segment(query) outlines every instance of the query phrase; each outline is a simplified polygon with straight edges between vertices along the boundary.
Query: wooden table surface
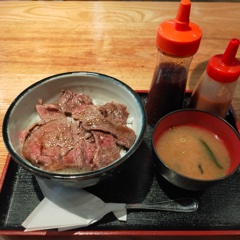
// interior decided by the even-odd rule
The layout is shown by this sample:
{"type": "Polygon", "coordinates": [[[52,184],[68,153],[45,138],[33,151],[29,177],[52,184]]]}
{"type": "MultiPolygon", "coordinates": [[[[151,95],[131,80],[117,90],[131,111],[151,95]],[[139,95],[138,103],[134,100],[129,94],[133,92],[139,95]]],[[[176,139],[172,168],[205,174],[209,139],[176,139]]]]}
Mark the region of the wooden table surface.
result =
{"type": "MultiPolygon", "coordinates": [[[[75,1],[0,1],[0,8],[0,120],[1,126],[7,108],[18,94],[30,85],[41,79],[54,74],[72,71],[92,71],[107,74],[119,79],[130,85],[135,90],[149,89],[156,60],[155,38],[158,25],[165,20],[175,18],[179,2],[128,2],[120,1],[116,2],[106,1],[87,2],[75,1]]],[[[215,54],[223,53],[228,43],[231,38],[240,38],[240,3],[192,2],[191,15],[190,19],[202,28],[203,35],[200,47],[191,64],[187,88],[192,90],[206,66],[208,59],[215,54]]],[[[240,83],[239,81],[233,100],[233,106],[239,120],[240,118],[240,83]]],[[[5,148],[1,134],[0,139],[0,176],[3,169],[8,152],[5,148]]],[[[236,57],[240,58],[240,48],[236,57]]]]}

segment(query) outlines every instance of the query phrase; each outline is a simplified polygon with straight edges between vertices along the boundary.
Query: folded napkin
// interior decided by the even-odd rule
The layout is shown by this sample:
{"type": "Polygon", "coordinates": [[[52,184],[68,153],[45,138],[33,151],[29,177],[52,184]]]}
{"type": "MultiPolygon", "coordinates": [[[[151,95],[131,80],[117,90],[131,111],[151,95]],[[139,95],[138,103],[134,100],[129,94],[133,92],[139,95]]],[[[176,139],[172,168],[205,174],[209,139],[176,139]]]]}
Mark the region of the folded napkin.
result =
{"type": "Polygon", "coordinates": [[[25,231],[31,231],[52,229],[56,229],[56,228],[60,231],[68,230],[87,226],[93,224],[99,220],[108,213],[113,212],[116,217],[121,221],[126,221],[127,217],[126,204],[122,203],[106,203],[99,198],[88,192],[82,189],[76,189],[65,187],[59,184],[55,183],[51,181],[47,181],[37,178],[38,182],[41,189],[45,197],[40,203],[27,218],[22,224],[23,227],[25,227],[25,231]]]}

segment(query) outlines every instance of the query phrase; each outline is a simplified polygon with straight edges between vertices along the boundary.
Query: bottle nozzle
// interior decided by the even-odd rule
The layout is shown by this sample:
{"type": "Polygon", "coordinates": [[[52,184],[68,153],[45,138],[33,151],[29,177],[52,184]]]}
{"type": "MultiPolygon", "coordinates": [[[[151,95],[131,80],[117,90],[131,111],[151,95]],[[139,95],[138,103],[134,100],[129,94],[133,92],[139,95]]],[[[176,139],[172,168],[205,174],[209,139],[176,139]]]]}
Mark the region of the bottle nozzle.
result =
{"type": "Polygon", "coordinates": [[[238,48],[240,44],[240,40],[234,38],[233,40],[232,38],[228,45],[222,57],[222,63],[229,66],[235,65],[234,62],[236,62],[235,59],[238,49],[238,48]]]}
{"type": "Polygon", "coordinates": [[[181,31],[187,30],[189,29],[189,25],[190,19],[189,21],[191,6],[191,1],[189,0],[181,0],[177,14],[175,21],[175,29],[181,31]]]}

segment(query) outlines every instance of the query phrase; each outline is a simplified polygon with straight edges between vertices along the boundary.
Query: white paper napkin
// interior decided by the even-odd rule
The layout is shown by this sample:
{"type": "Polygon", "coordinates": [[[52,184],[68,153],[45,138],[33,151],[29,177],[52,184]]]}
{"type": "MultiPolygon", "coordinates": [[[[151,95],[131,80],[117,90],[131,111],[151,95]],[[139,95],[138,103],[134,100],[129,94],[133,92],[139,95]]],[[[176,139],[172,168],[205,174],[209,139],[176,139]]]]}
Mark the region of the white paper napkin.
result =
{"type": "Polygon", "coordinates": [[[25,227],[25,231],[31,231],[52,229],[56,229],[56,228],[60,231],[68,230],[87,226],[93,224],[99,220],[108,213],[113,212],[116,217],[121,221],[126,221],[127,217],[126,204],[122,203],[106,203],[99,198],[88,192],[82,189],[76,189],[68,188],[56,183],[56,184],[50,181],[44,181],[41,179],[37,179],[40,187],[45,197],[40,203],[27,218],[22,224],[23,227],[25,227]]]}

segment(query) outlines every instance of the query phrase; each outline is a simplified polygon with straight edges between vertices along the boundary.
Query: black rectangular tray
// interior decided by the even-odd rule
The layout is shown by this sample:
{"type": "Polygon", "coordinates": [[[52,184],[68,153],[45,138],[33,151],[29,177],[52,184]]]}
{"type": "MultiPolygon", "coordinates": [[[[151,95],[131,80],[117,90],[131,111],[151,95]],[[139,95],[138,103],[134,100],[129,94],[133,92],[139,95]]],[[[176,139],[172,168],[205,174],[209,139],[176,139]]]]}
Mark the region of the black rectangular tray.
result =
{"type": "MultiPolygon", "coordinates": [[[[139,230],[149,233],[153,233],[161,235],[161,230],[165,233],[171,232],[176,234],[187,232],[189,236],[193,232],[200,234],[204,232],[212,231],[218,234],[240,235],[240,168],[231,177],[220,184],[201,192],[186,191],[178,188],[165,181],[162,177],[157,177],[155,173],[152,154],[151,138],[153,127],[148,125],[144,141],[139,148],[119,172],[109,181],[97,186],[87,188],[86,190],[96,195],[106,202],[129,203],[154,203],[165,200],[186,197],[194,197],[199,203],[199,209],[193,213],[176,213],[172,212],[135,210],[128,211],[128,217],[127,222],[121,222],[115,219],[114,215],[111,212],[98,222],[88,227],[75,230],[85,233],[101,234],[105,231],[123,232],[135,233],[139,230]]],[[[23,228],[21,224],[33,210],[42,200],[43,196],[35,178],[30,174],[20,167],[9,157],[4,170],[3,178],[0,183],[0,234],[24,235],[23,228]]],[[[227,120],[236,128],[237,128],[233,112],[229,111],[227,120]]],[[[139,93],[143,103],[146,98],[146,93],[139,93]]],[[[66,234],[72,235],[74,231],[68,231],[66,234]]],[[[54,235],[55,230],[47,231],[54,235]]]]}

